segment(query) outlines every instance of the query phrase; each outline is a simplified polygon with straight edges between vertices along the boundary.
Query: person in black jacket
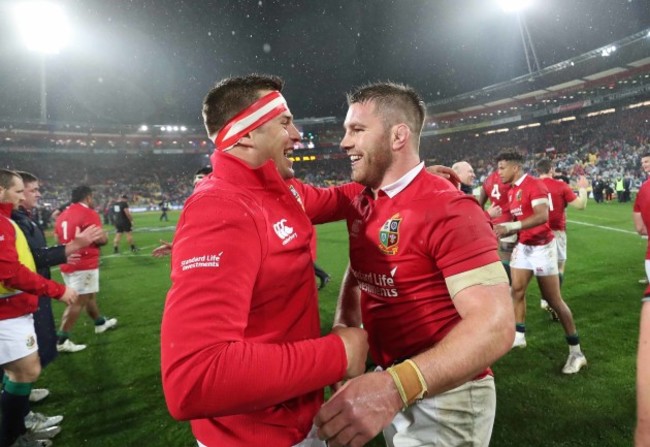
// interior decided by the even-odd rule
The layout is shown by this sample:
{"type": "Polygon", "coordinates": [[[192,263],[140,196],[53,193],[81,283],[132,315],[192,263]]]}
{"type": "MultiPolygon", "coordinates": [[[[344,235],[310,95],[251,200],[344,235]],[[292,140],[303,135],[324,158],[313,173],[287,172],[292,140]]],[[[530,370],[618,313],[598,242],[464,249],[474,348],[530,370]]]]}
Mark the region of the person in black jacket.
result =
{"type": "MultiPolygon", "coordinates": [[[[18,171],[24,182],[24,194],[25,198],[18,209],[13,211],[11,217],[25,235],[36,264],[38,274],[48,279],[51,279],[50,267],[65,263],[75,262],[75,252],[91,244],[103,235],[103,230],[97,226],[91,226],[78,233],[73,241],[66,245],[48,247],[45,236],[37,223],[32,219],[31,214],[37,207],[40,196],[41,198],[39,180],[32,173],[18,171]]],[[[41,365],[43,367],[47,366],[57,355],[56,345],[57,341],[56,329],[53,317],[50,298],[42,296],[39,299],[39,308],[33,315],[41,365]]],[[[50,391],[43,389],[33,389],[30,398],[33,402],[46,398],[50,391]]]]}

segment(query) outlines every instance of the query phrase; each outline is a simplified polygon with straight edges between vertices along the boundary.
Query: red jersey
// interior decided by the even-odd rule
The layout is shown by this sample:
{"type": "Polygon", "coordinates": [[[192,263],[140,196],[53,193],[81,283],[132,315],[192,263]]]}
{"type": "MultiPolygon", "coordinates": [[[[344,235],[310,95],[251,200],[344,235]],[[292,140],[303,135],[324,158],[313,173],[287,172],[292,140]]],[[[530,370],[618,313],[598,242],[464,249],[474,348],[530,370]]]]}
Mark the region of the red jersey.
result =
{"type": "MultiPolygon", "coordinates": [[[[650,228],[650,181],[646,180],[642,185],[635,199],[633,210],[636,213],[640,213],[643,221],[647,228],[650,228]]],[[[646,254],[646,259],[650,261],[650,240],[649,238],[646,254]]]]}
{"type": "MultiPolygon", "coordinates": [[[[74,239],[77,230],[82,231],[92,225],[102,226],[100,218],[97,212],[82,203],[73,203],[57,217],[55,225],[55,233],[60,244],[65,245],[74,239]]],[[[79,262],[75,264],[61,264],[60,268],[63,273],[72,273],[76,271],[97,269],[99,265],[100,248],[96,245],[92,244],[76,252],[81,255],[79,262]]]]}
{"type": "Polygon", "coordinates": [[[489,221],[473,197],[464,194],[443,178],[429,174],[423,168],[407,186],[392,197],[380,190],[376,199],[366,190],[356,198],[347,219],[349,233],[351,269],[361,289],[361,305],[363,324],[368,333],[371,355],[376,363],[385,368],[396,362],[427,350],[442,339],[461,319],[450,297],[445,278],[498,261],[497,242],[489,221]]]}
{"type": "MultiPolygon", "coordinates": [[[[333,335],[321,337],[317,292],[310,246],[313,227],[303,208],[314,209],[314,219],[344,218],[325,211],[325,205],[334,210],[337,201],[332,192],[310,190],[295,181],[287,183],[282,180],[273,161],[253,170],[241,160],[226,153],[217,152],[212,156],[213,172],[199,183],[183,208],[174,238],[171,262],[171,288],[167,295],[161,329],[161,360],[163,387],[168,407],[174,419],[191,420],[192,431],[200,442],[208,447],[231,446],[291,446],[303,440],[311,429],[314,417],[323,402],[323,388],[342,379],[347,366],[344,346],[340,338],[333,335]]],[[[348,205],[359,187],[349,191],[348,205]]]]}
{"type": "Polygon", "coordinates": [[[492,174],[487,177],[482,187],[486,195],[493,205],[501,207],[502,215],[491,220],[493,224],[496,224],[513,221],[513,217],[510,212],[510,206],[508,198],[508,193],[511,189],[511,185],[502,182],[498,173],[499,172],[495,170],[492,174]]]}
{"type": "Polygon", "coordinates": [[[540,179],[544,184],[548,190],[549,208],[549,216],[548,223],[552,231],[566,231],[566,215],[565,210],[569,203],[572,202],[578,198],[568,184],[563,181],[554,179],[547,176],[546,178],[540,179]]]}
{"type": "Polygon", "coordinates": [[[14,222],[9,218],[13,207],[11,203],[0,203],[0,319],[6,319],[15,318],[35,312],[38,307],[38,295],[44,295],[59,299],[65,291],[65,286],[45,278],[35,272],[35,263],[25,236],[14,222]]]}
{"type": "MultiPolygon", "coordinates": [[[[513,186],[509,193],[510,211],[517,221],[521,221],[534,215],[533,207],[543,202],[548,202],[548,190],[542,181],[525,173],[513,186]]],[[[554,237],[548,222],[528,229],[519,230],[519,243],[526,245],[545,245],[551,242],[554,237]]]]}

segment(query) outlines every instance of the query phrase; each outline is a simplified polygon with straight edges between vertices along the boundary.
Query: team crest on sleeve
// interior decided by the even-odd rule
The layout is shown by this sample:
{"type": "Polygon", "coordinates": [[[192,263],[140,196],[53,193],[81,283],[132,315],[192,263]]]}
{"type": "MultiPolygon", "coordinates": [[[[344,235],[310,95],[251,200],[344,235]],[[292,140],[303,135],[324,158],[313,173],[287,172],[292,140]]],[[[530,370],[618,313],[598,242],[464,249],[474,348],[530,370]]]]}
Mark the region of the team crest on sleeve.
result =
{"type": "Polygon", "coordinates": [[[399,239],[399,230],[402,219],[398,213],[394,215],[383,224],[379,232],[379,239],[380,243],[378,246],[382,253],[389,255],[397,255],[399,239]]]}

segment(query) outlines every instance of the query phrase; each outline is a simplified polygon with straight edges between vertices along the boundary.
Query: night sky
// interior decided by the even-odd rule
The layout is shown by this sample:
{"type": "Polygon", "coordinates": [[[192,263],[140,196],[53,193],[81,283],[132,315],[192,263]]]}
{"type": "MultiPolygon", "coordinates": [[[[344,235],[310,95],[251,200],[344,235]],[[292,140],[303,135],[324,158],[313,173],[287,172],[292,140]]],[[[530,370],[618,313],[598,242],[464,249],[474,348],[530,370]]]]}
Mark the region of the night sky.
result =
{"type": "MultiPolygon", "coordinates": [[[[344,93],[361,84],[379,80],[392,80],[413,85],[430,102],[526,74],[527,68],[516,16],[504,13],[495,0],[383,0],[271,1],[70,0],[62,2],[74,29],[74,41],[58,55],[46,58],[49,119],[59,122],[199,125],[201,100],[214,82],[226,76],[254,72],[278,74],[286,80],[285,95],[296,118],[345,115],[344,93]]],[[[542,68],[604,45],[650,27],[650,0],[536,0],[525,16],[542,68]]],[[[0,120],[37,120],[39,116],[39,55],[27,51],[17,35],[9,10],[12,2],[5,0],[0,5],[0,120]]]]}

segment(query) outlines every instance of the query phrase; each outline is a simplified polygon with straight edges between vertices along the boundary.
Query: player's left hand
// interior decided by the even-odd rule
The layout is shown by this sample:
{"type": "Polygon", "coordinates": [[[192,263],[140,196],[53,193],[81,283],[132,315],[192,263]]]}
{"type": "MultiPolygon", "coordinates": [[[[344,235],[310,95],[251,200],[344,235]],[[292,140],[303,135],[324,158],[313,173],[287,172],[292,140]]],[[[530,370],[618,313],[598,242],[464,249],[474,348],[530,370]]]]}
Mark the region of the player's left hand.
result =
{"type": "Polygon", "coordinates": [[[375,372],[364,374],[346,382],[334,396],[322,406],[315,418],[314,422],[318,429],[318,437],[327,441],[329,447],[361,447],[375,437],[383,428],[387,426],[402,407],[402,402],[393,380],[387,372],[375,372]]]}
{"type": "Polygon", "coordinates": [[[500,237],[506,236],[510,234],[506,227],[502,225],[497,225],[494,227],[494,231],[497,236],[500,237]]]}
{"type": "Polygon", "coordinates": [[[165,240],[160,240],[161,245],[155,248],[151,253],[153,257],[163,257],[171,255],[172,247],[172,243],[164,241],[165,240]]]}
{"type": "Polygon", "coordinates": [[[444,178],[448,180],[458,189],[460,185],[460,179],[454,170],[444,165],[434,165],[426,168],[426,170],[430,173],[444,178]]]}
{"type": "Polygon", "coordinates": [[[486,210],[488,214],[491,218],[501,217],[502,213],[502,208],[498,205],[492,205],[486,210]]]}

